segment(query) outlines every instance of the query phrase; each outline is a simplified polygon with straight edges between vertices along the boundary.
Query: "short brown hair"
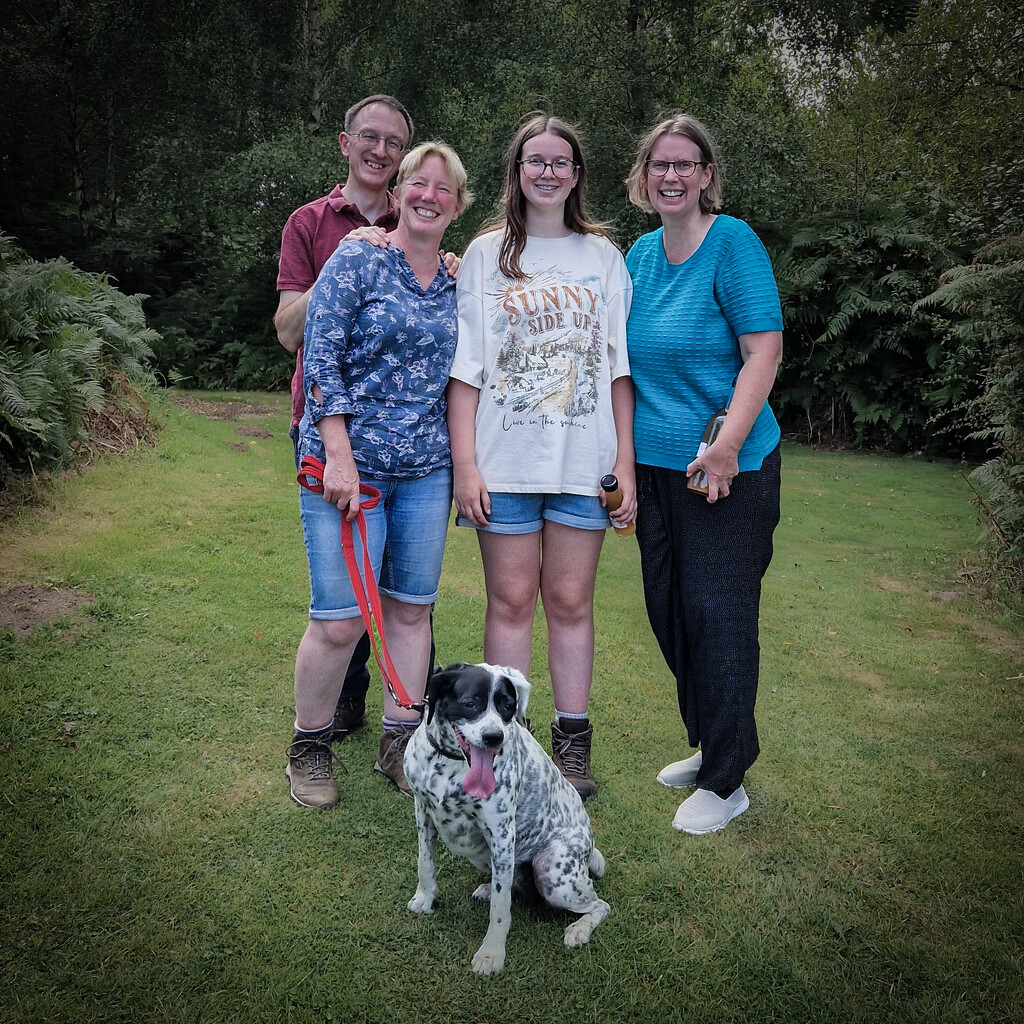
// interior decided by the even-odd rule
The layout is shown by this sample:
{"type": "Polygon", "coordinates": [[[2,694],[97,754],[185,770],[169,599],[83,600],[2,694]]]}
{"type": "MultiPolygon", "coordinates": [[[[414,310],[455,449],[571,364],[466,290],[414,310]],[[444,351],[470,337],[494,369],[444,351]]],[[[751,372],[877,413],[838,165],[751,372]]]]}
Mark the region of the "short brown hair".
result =
{"type": "Polygon", "coordinates": [[[641,140],[634,163],[626,179],[627,195],[632,204],[649,213],[653,212],[646,190],[647,178],[646,165],[654,146],[661,137],[667,134],[680,135],[690,140],[700,149],[702,158],[708,162],[712,172],[711,179],[707,187],[701,191],[699,203],[702,212],[709,213],[722,207],[723,179],[718,148],[707,129],[699,119],[687,114],[677,114],[658,123],[641,140]]]}
{"type": "Polygon", "coordinates": [[[414,126],[410,115],[402,103],[392,96],[385,94],[375,94],[359,100],[346,111],[344,121],[344,131],[350,134],[356,116],[364,109],[372,105],[380,104],[390,108],[401,116],[405,121],[408,131],[407,147],[411,144],[414,133],[414,126]]]}

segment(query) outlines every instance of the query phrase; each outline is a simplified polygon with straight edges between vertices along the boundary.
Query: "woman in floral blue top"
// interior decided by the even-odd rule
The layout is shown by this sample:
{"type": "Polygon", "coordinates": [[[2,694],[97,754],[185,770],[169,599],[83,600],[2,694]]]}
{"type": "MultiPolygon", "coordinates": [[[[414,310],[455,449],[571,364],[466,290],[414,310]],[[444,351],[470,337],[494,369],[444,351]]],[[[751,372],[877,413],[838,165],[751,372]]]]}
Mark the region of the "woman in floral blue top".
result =
{"type": "MultiPolygon", "coordinates": [[[[440,143],[423,143],[402,161],[395,188],[400,218],[384,249],[365,241],[343,241],[322,269],[310,297],[305,330],[303,372],[307,410],[300,425],[299,454],[325,462],[323,495],[301,490],[300,508],[311,579],[310,621],[298,649],[295,673],[296,724],[288,765],[292,799],[307,806],[333,806],[339,801],[331,767],[333,716],[351,654],[364,629],[340,545],[341,516],[353,521],[359,509],[359,482],[368,482],[383,493],[379,506],[365,511],[370,556],[378,579],[390,655],[403,685],[414,700],[422,697],[430,665],[430,608],[437,594],[452,491],[451,462],[444,393],[458,333],[454,284],[438,255],[443,232],[471,201],[465,170],[454,151],[440,143]]],[[[385,692],[382,736],[375,768],[408,793],[402,768],[404,746],[418,720],[416,712],[398,707],[385,692]]]]}

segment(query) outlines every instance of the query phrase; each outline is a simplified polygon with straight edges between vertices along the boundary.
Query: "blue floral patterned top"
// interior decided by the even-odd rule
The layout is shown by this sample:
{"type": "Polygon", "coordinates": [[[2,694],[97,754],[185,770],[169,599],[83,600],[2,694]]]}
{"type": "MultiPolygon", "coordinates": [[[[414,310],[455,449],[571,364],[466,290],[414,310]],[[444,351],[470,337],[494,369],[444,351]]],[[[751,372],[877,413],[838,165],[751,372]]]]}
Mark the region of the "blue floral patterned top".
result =
{"type": "Polygon", "coordinates": [[[455,284],[442,265],[428,288],[424,290],[398,247],[378,249],[365,242],[343,241],[324,266],[312,290],[305,324],[303,370],[306,409],[300,425],[299,456],[311,455],[323,461],[326,453],[316,424],[322,416],[345,415],[355,464],[361,476],[380,479],[415,478],[451,464],[444,394],[458,336],[455,284]],[[323,397],[319,403],[311,393],[316,383],[323,397]]]}

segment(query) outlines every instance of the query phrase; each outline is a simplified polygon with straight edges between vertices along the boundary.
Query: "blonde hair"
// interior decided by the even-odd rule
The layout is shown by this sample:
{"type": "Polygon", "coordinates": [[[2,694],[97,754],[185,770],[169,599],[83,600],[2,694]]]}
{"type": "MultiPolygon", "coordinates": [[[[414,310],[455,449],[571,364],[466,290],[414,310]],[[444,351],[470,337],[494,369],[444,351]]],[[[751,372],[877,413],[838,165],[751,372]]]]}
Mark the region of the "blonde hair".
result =
{"type": "Polygon", "coordinates": [[[710,213],[722,207],[723,179],[718,148],[706,127],[696,118],[687,114],[678,114],[662,121],[649,130],[641,141],[632,167],[626,179],[627,195],[630,203],[651,214],[653,209],[647,194],[647,175],[646,164],[655,145],[662,136],[669,134],[680,135],[694,143],[700,149],[702,158],[707,162],[711,170],[711,178],[707,187],[701,190],[699,203],[702,213],[710,213]]]}
{"type": "Polygon", "coordinates": [[[404,181],[418,170],[428,157],[435,156],[442,160],[456,187],[457,213],[461,214],[473,201],[475,197],[468,187],[468,175],[460,158],[451,147],[444,142],[423,142],[411,150],[402,161],[398,171],[394,190],[396,194],[400,191],[404,181]]]}

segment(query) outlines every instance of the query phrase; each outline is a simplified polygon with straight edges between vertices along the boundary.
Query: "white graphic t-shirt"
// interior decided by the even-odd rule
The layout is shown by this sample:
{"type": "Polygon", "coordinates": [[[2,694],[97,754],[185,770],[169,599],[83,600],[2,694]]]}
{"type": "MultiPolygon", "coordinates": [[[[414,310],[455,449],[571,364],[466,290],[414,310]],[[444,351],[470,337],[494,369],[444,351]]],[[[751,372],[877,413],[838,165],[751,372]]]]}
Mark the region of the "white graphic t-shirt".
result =
{"type": "Polygon", "coordinates": [[[488,490],[496,492],[598,494],[600,478],[613,470],[617,446],[611,403],[611,381],[629,374],[625,327],[633,289],[621,253],[608,239],[598,235],[572,235],[555,239],[529,237],[520,262],[529,279],[517,282],[503,276],[496,267],[502,234],[500,230],[476,238],[467,249],[457,279],[459,330],[451,376],[481,390],[476,419],[476,462],[488,490]]]}

